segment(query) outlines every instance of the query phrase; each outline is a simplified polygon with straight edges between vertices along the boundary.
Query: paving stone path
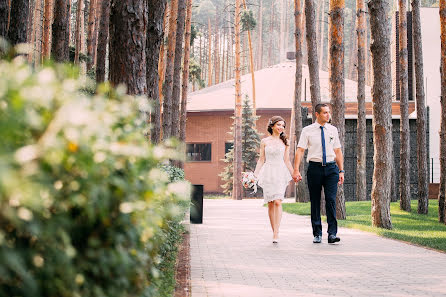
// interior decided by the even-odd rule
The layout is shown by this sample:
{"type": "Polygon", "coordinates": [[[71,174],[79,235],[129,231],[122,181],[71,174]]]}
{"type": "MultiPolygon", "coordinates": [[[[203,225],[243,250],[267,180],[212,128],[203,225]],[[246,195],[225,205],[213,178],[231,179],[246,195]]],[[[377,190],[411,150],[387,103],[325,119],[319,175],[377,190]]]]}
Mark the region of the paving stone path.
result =
{"type": "MultiPolygon", "coordinates": [[[[309,217],[284,213],[280,233],[280,243],[273,244],[266,208],[262,206],[262,200],[247,200],[237,201],[220,199],[218,200],[204,200],[204,211],[203,224],[190,225],[191,279],[193,297],[245,296],[352,296],[356,297],[363,296],[446,296],[446,254],[434,251],[352,229],[340,228],[338,234],[342,241],[336,245],[328,245],[326,233],[321,244],[312,244],[311,225],[309,217]]],[[[325,223],[322,231],[327,232],[325,223]]]]}

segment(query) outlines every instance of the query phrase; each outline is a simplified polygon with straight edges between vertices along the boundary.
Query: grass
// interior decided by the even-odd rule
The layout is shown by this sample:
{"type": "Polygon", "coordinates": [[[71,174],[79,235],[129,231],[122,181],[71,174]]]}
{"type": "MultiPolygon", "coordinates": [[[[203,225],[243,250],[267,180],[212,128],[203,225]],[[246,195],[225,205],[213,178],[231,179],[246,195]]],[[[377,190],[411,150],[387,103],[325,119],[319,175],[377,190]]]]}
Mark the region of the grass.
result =
{"type": "Polygon", "coordinates": [[[206,199],[231,199],[231,196],[226,195],[222,194],[205,194],[203,198],[206,199]]]}
{"type": "MultiPolygon", "coordinates": [[[[402,211],[399,207],[399,202],[391,202],[391,217],[393,228],[392,230],[377,228],[371,226],[371,201],[365,201],[358,202],[354,201],[346,202],[346,220],[338,220],[338,226],[357,229],[377,234],[381,236],[404,241],[418,245],[435,249],[446,252],[446,225],[438,222],[438,200],[429,200],[429,213],[426,215],[417,214],[417,200],[411,200],[411,212],[402,211]]],[[[283,203],[283,210],[289,213],[301,215],[310,215],[310,203],[283,203]]],[[[322,220],[327,221],[324,215],[322,220]]]]}

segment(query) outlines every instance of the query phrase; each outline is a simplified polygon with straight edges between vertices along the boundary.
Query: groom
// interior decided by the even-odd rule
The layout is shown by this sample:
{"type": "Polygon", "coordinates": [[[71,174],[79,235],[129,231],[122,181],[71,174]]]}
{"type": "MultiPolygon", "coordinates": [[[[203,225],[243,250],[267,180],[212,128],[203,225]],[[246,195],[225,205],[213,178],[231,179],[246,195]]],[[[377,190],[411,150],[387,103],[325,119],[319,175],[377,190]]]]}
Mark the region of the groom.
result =
{"type": "Polygon", "coordinates": [[[344,183],[343,156],[337,128],[328,123],[330,119],[330,110],[328,104],[317,104],[315,108],[316,122],[303,128],[295,155],[293,178],[296,183],[303,179],[298,169],[306,149],[308,149],[307,160],[309,163],[307,174],[307,179],[310,196],[311,206],[311,219],[314,239],[313,243],[320,243],[322,239],[322,228],[320,212],[320,204],[322,187],[324,188],[328,229],[328,243],[335,243],[341,241],[337,235],[336,204],[337,185],[344,183]]]}

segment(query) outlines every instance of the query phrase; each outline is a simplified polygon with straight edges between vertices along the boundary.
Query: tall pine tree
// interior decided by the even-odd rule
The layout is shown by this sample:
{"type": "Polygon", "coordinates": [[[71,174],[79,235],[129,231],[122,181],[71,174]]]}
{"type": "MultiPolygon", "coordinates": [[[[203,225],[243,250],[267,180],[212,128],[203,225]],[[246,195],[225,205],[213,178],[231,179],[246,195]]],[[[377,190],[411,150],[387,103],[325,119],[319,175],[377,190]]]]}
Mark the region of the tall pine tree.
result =
{"type": "MultiPolygon", "coordinates": [[[[249,171],[254,172],[258,158],[259,157],[260,137],[255,127],[255,122],[259,117],[253,115],[253,110],[247,95],[243,103],[242,116],[242,165],[243,171],[249,171]]],[[[225,183],[222,187],[225,194],[229,194],[232,193],[233,187],[233,162],[234,158],[233,147],[225,154],[225,158],[223,160],[227,165],[222,173],[219,175],[225,183]]],[[[231,127],[231,136],[235,127],[231,127]]]]}

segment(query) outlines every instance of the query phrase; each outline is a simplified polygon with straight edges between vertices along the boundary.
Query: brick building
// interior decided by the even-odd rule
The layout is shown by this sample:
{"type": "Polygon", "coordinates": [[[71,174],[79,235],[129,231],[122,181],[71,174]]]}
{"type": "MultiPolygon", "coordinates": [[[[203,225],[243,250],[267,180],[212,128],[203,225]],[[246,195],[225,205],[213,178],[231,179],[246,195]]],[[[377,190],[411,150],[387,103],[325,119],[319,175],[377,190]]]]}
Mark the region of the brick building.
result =
{"type": "MultiPolygon", "coordinates": [[[[222,161],[226,151],[232,146],[232,138],[229,133],[233,120],[235,99],[234,92],[234,79],[189,94],[188,105],[186,138],[188,160],[185,164],[185,170],[186,178],[194,184],[203,184],[205,193],[221,193],[223,183],[219,175],[223,170],[226,164],[222,161]]],[[[288,136],[290,127],[290,120],[294,95],[295,69],[295,61],[289,61],[271,67],[260,70],[255,73],[256,85],[256,106],[257,114],[260,118],[257,123],[258,131],[267,136],[266,126],[269,118],[275,115],[281,115],[287,123],[288,136]]],[[[345,146],[346,168],[346,183],[345,188],[347,200],[355,200],[354,185],[356,159],[355,155],[357,106],[357,82],[345,79],[346,121],[346,142],[345,146]]],[[[372,105],[369,85],[366,89],[367,126],[368,132],[367,137],[369,141],[367,145],[368,166],[367,170],[369,189],[371,188],[371,173],[373,169],[373,147],[371,129],[372,105]]],[[[304,125],[311,123],[311,106],[309,89],[308,68],[304,64],[303,71],[302,106],[309,109],[308,116],[304,120],[304,125]]],[[[399,102],[393,102],[392,111],[394,119],[394,142],[395,152],[399,152],[399,140],[397,126],[399,115],[399,102]]],[[[322,102],[329,102],[329,92],[328,73],[320,70],[321,92],[322,102]]],[[[409,109],[411,119],[411,145],[416,145],[415,134],[415,107],[414,102],[410,102],[409,109]]],[[[242,94],[251,97],[251,74],[242,76],[242,94]]],[[[399,157],[397,153],[395,160],[399,162],[399,157]]]]}

